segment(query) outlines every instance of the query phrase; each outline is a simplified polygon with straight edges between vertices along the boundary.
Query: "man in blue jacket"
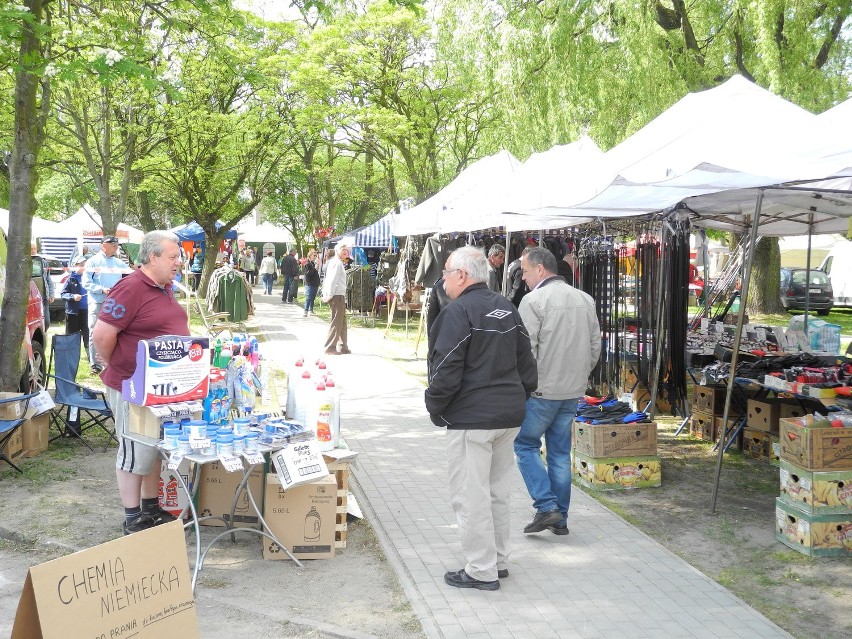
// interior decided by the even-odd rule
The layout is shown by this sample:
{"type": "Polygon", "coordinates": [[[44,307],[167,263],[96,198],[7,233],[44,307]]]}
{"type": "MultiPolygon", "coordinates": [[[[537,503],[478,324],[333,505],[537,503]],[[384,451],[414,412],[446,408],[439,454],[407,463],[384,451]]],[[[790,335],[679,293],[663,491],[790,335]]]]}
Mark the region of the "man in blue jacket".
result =
{"type": "Polygon", "coordinates": [[[444,574],[445,583],[455,587],[497,591],[500,577],[508,577],[509,536],[509,497],[513,463],[513,442],[524,417],[525,399],[537,386],[537,373],[529,338],[517,310],[510,302],[487,287],[488,265],[484,253],[476,247],[463,247],[450,254],[443,270],[444,288],[451,301],[440,313],[429,333],[429,385],[425,393],[426,407],[434,424],[447,428],[446,439],[451,503],[457,519],[462,548],[466,563],[462,569],[444,574]]]}

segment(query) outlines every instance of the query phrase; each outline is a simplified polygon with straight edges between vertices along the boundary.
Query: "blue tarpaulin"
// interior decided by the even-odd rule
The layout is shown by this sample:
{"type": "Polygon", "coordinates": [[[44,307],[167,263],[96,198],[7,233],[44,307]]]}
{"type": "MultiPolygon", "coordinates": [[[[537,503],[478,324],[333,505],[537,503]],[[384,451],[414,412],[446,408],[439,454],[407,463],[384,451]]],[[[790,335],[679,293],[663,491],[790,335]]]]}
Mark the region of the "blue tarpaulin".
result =
{"type": "MultiPolygon", "coordinates": [[[[199,243],[204,242],[205,238],[205,233],[200,225],[193,221],[170,229],[173,232],[183,241],[191,241],[199,243]]],[[[237,231],[232,229],[225,234],[225,239],[237,239],[237,231]]],[[[224,225],[217,221],[216,226],[217,230],[224,225]]]]}

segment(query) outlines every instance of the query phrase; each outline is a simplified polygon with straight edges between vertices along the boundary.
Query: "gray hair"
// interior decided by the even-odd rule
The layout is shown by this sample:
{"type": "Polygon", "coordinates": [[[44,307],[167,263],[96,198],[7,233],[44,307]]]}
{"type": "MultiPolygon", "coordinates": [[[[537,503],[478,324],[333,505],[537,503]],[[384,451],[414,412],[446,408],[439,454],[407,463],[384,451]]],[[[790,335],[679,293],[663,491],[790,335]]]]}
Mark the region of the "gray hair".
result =
{"type": "Polygon", "coordinates": [[[493,244],[489,249],[487,254],[489,258],[494,257],[501,255],[505,255],[505,247],[500,244],[493,244]]]}
{"type": "Polygon", "coordinates": [[[526,254],[525,259],[530,266],[542,265],[544,270],[552,274],[557,274],[557,262],[555,257],[550,250],[540,247],[534,247],[526,254]]]}
{"type": "Polygon", "coordinates": [[[480,248],[472,246],[467,246],[454,250],[448,258],[448,263],[451,268],[463,270],[468,274],[468,278],[474,282],[485,282],[488,277],[488,268],[485,254],[480,248]]]}
{"type": "Polygon", "coordinates": [[[335,252],[338,256],[342,250],[345,249],[350,250],[351,253],[351,248],[348,244],[344,243],[340,243],[335,246],[335,252]]]}
{"type": "Polygon", "coordinates": [[[147,233],[143,238],[139,250],[139,261],[143,264],[148,264],[152,256],[161,256],[164,250],[164,243],[167,242],[181,243],[179,238],[174,232],[163,230],[156,230],[147,233]]]}

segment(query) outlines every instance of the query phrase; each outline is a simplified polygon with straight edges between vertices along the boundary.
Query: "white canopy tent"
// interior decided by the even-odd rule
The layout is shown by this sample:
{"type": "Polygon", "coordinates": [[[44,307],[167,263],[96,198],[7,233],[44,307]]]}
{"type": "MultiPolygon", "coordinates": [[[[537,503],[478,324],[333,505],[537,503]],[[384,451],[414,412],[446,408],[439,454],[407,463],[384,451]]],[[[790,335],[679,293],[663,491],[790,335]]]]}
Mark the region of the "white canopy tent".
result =
{"type": "Polygon", "coordinates": [[[246,242],[252,242],[293,243],[295,240],[291,233],[286,229],[275,225],[269,221],[265,221],[260,224],[249,226],[240,226],[237,228],[238,238],[246,242]]]}
{"type": "MultiPolygon", "coordinates": [[[[51,232],[53,237],[69,237],[81,239],[90,238],[98,238],[103,236],[103,227],[101,216],[89,205],[85,203],[75,214],[56,225],[51,232]]],[[[139,244],[144,236],[144,232],[126,224],[119,223],[116,230],[116,237],[124,241],[139,244]]]]}

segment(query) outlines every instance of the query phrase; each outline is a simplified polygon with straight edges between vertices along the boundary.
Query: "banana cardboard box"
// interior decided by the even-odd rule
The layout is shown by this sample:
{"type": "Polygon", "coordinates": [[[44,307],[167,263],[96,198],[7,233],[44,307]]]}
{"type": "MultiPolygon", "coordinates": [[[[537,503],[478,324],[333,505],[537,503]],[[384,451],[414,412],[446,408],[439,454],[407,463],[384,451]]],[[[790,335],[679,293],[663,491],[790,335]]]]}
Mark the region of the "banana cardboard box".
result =
{"type": "Polygon", "coordinates": [[[852,428],[831,428],[826,420],[820,420],[809,426],[803,426],[798,418],[781,418],[780,425],[781,459],[807,469],[819,471],[845,471],[852,470],[852,428]]]}
{"type": "Polygon", "coordinates": [[[852,514],[852,471],[838,472],[818,472],[800,468],[783,460],[780,463],[780,481],[781,497],[784,502],[794,505],[798,509],[809,514],[852,514]]]}
{"type": "Polygon", "coordinates": [[[771,434],[770,439],[770,465],[776,466],[776,467],[780,466],[781,454],[781,447],[780,438],[771,434]]]}
{"type": "Polygon", "coordinates": [[[714,429],[714,416],[711,414],[697,412],[692,414],[690,425],[690,432],[693,437],[707,441],[713,441],[714,429]]]}
{"type": "Polygon", "coordinates": [[[640,456],[657,455],[657,423],[649,422],[626,424],[592,424],[575,421],[573,427],[573,446],[581,454],[592,457],[640,456]]]}
{"type": "Polygon", "coordinates": [[[742,432],[743,440],[743,451],[745,456],[756,460],[769,459],[772,453],[771,443],[772,437],[769,432],[750,428],[744,428],[742,432]]]}
{"type": "Polygon", "coordinates": [[[661,486],[661,462],[659,456],[649,456],[618,458],[595,458],[584,456],[575,450],[573,460],[573,475],[579,484],[586,487],[599,490],[619,490],[633,488],[656,487],[661,486]]]}
{"type": "Polygon", "coordinates": [[[797,507],[787,503],[780,496],[776,501],[776,525],[775,536],[778,541],[789,547],[809,556],[852,556],[852,513],[838,514],[810,515],[801,511],[797,507]]]}

